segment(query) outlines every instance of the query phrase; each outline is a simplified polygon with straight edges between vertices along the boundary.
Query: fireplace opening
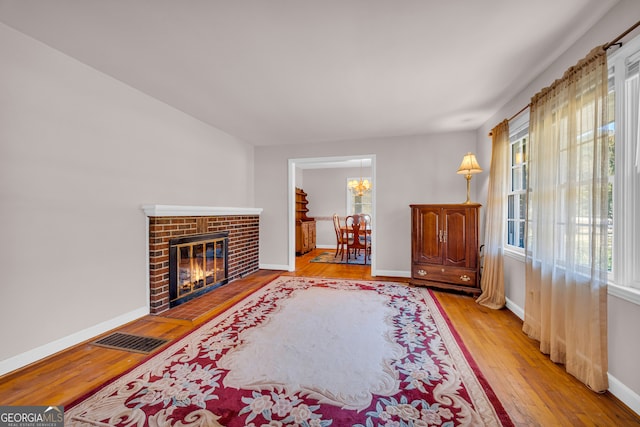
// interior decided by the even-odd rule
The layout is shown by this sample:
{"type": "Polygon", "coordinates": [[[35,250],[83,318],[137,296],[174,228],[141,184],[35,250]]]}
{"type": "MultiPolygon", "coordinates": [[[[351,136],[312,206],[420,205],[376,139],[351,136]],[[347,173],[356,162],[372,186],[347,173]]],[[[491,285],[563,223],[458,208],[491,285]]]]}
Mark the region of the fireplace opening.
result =
{"type": "Polygon", "coordinates": [[[169,307],[172,308],[212,290],[228,282],[228,232],[219,232],[217,233],[203,234],[171,239],[169,243],[169,307]]]}

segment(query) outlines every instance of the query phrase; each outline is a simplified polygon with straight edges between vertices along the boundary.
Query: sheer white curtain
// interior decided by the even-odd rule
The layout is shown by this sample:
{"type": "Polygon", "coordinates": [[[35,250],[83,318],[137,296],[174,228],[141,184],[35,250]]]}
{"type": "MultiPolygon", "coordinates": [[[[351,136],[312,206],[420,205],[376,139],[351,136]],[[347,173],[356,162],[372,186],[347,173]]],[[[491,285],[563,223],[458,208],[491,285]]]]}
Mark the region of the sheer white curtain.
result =
{"type": "Polygon", "coordinates": [[[487,220],[485,232],[484,265],[482,273],[481,284],[482,293],[476,301],[480,304],[495,309],[499,309],[505,306],[504,275],[503,267],[504,245],[505,210],[505,200],[507,177],[507,168],[508,162],[507,157],[509,150],[509,125],[508,120],[504,120],[492,130],[492,150],[486,216],[487,220]]]}
{"type": "Polygon", "coordinates": [[[598,47],[576,65],[568,70],[562,78],[533,97],[530,112],[529,187],[527,193],[526,280],[525,319],[523,329],[530,337],[540,341],[540,350],[549,355],[552,361],[565,364],[567,371],[596,391],[607,390],[607,208],[608,154],[605,125],[607,118],[607,68],[606,55],[602,47],[598,47]]]}

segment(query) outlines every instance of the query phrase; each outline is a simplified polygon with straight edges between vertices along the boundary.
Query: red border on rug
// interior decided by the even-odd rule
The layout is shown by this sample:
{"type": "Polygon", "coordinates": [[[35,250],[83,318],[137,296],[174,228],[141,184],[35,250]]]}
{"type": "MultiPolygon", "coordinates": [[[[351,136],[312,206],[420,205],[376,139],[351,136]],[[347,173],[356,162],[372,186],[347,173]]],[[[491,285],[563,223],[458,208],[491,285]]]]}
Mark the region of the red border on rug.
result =
{"type": "Polygon", "coordinates": [[[427,288],[427,290],[438,308],[441,314],[464,355],[468,363],[474,372],[478,380],[482,385],[500,420],[504,427],[515,427],[512,421],[504,407],[492,388],[463,341],[461,337],[435,294],[431,289],[427,288]]]}

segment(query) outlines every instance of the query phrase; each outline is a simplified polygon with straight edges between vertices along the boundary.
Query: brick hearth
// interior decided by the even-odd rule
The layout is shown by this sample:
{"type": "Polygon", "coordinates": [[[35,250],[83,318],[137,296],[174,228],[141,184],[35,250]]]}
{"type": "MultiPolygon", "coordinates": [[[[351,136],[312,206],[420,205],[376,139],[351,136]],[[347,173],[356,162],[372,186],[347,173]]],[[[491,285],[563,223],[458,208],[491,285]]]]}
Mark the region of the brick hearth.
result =
{"type": "MultiPolygon", "coordinates": [[[[158,209],[145,207],[149,221],[149,263],[150,309],[151,314],[157,314],[169,309],[169,239],[199,234],[229,231],[228,278],[230,282],[259,270],[259,215],[243,215],[239,214],[217,215],[199,215],[185,216],[184,212],[194,211],[186,209],[176,215],[169,215],[176,210],[164,209],[165,214],[156,216],[158,209]]],[[[208,210],[200,208],[204,213],[208,210]]],[[[222,211],[229,211],[228,207],[222,211]]],[[[216,208],[210,208],[212,212],[216,208]]]]}

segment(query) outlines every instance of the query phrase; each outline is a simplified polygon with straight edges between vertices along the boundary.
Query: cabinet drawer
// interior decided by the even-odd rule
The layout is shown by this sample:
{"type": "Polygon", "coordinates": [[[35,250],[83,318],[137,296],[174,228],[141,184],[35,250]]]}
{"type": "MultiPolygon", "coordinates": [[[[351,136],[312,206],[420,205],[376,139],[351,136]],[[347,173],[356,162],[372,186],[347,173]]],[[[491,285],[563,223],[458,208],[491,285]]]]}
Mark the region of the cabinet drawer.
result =
{"type": "Polygon", "coordinates": [[[463,268],[437,265],[414,264],[412,270],[412,278],[416,279],[441,282],[473,287],[477,287],[476,271],[463,268]]]}

